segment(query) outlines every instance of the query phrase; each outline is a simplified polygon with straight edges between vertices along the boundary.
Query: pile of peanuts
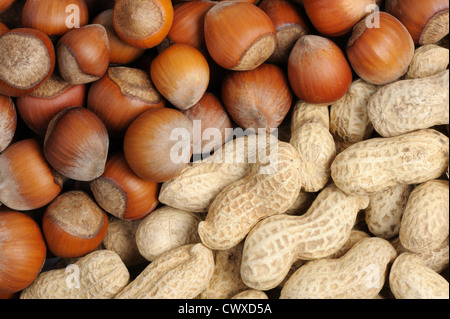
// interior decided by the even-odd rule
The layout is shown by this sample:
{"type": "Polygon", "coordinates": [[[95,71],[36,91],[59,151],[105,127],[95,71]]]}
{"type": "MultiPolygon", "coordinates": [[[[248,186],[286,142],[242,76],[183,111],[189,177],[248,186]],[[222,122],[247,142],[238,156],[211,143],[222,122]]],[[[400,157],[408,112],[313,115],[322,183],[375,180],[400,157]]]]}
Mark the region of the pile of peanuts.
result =
{"type": "MultiPolygon", "coordinates": [[[[282,116],[273,109],[264,114],[277,130],[225,137],[209,155],[188,162],[169,178],[154,180],[144,178],[127,166],[127,177],[137,186],[146,182],[152,191],[138,198],[135,203],[147,205],[144,211],[129,217],[123,211],[132,204],[131,189],[116,185],[112,171],[120,168],[117,153],[125,167],[124,144],[125,130],[114,135],[102,117],[109,136],[109,148],[99,176],[86,180],[66,175],[41,154],[43,163],[53,172],[61,187],[51,199],[37,207],[29,207],[10,199],[25,189],[14,178],[13,164],[5,164],[16,145],[26,140],[35,140],[42,149],[53,140],[51,134],[39,134],[24,121],[15,106],[22,97],[0,95],[0,298],[45,299],[449,299],[449,54],[448,35],[436,43],[416,44],[412,58],[401,76],[385,84],[370,83],[354,73],[351,83],[343,96],[333,102],[315,103],[299,98],[290,88],[289,106],[282,116]],[[17,290],[9,289],[6,283],[11,271],[20,276],[22,270],[12,269],[14,263],[2,263],[8,258],[1,244],[8,242],[7,225],[1,218],[13,212],[29,216],[38,226],[47,247],[44,258],[30,281],[17,290]],[[18,119],[12,135],[7,120],[8,111],[18,119]],[[267,171],[268,162],[276,161],[276,170],[267,171]],[[58,234],[68,232],[62,243],[58,234]],[[261,151],[261,139],[266,147],[261,151]]],[[[208,110],[202,112],[199,100],[182,110],[162,92],[155,92],[167,103],[162,108],[175,110],[191,121],[200,119],[207,127],[248,129],[238,123],[255,113],[234,115],[222,95],[222,82],[231,73],[242,74],[247,71],[229,69],[216,65],[209,56],[206,60],[212,66],[206,95],[211,93],[221,105],[221,121],[207,120],[208,110]]],[[[119,67],[139,70],[151,85],[150,64],[175,43],[167,38],[144,50],[128,63],[110,63],[105,75],[84,84],[86,95],[80,106],[87,110],[87,92],[119,67]]],[[[0,45],[3,34],[21,26],[20,11],[26,1],[18,0],[0,15],[0,45]]],[[[87,25],[103,11],[112,10],[119,0],[87,1],[90,15],[87,25]]],[[[259,65],[275,65],[283,71],[288,82],[288,56],[264,59],[259,65]]],[[[303,1],[285,0],[247,1],[252,6],[261,6],[269,1],[292,6],[304,14],[303,1]]],[[[157,147],[160,152],[165,152],[166,135],[160,134],[157,147]]],[[[59,113],[49,125],[54,133],[65,128],[57,127],[59,113]]],[[[175,10],[189,1],[167,1],[175,10]]],[[[308,19],[309,34],[320,34],[308,19]]],[[[339,43],[352,34],[341,37],[326,37],[339,43]]],[[[35,190],[50,192],[44,185],[35,190]]],[[[232,0],[214,1],[213,6],[232,0]]]]}

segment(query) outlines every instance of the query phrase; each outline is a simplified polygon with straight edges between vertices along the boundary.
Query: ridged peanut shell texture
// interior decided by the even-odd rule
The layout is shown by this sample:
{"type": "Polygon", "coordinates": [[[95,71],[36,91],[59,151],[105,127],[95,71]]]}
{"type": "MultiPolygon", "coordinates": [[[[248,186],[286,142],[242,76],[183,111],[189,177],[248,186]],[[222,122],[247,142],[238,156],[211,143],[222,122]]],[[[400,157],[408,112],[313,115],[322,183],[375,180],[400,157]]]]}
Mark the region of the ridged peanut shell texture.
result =
{"type": "Polygon", "coordinates": [[[179,175],[174,178],[163,183],[159,195],[160,202],[172,207],[191,212],[207,212],[211,204],[219,193],[227,186],[243,178],[250,172],[252,165],[252,159],[257,152],[257,139],[245,135],[229,141],[228,141],[211,156],[205,159],[188,164],[179,175]]]}
{"type": "Polygon", "coordinates": [[[268,163],[257,162],[247,176],[229,185],[220,192],[211,204],[205,220],[199,224],[198,230],[203,243],[212,249],[221,250],[231,248],[243,240],[252,227],[260,220],[269,216],[284,213],[295,201],[300,190],[301,177],[300,172],[300,163],[298,153],[292,145],[284,142],[279,142],[278,147],[269,154],[268,163]],[[273,171],[264,171],[269,166],[273,166],[273,171]]]}
{"type": "Polygon", "coordinates": [[[213,252],[202,244],[196,244],[186,245],[173,249],[162,255],[151,263],[127,286],[116,296],[116,299],[192,299],[199,295],[207,286],[214,272],[214,261],[213,252]]]}
{"type": "Polygon", "coordinates": [[[389,277],[389,283],[390,289],[396,299],[449,299],[449,282],[442,276],[425,265],[416,254],[407,252],[399,255],[392,265],[389,277]]]}
{"type": "Polygon", "coordinates": [[[17,210],[31,210],[43,207],[51,202],[61,191],[63,184],[62,178],[52,169],[46,160],[43,153],[41,144],[35,139],[25,139],[13,143],[5,150],[0,155],[0,202],[12,209],[17,210]]]}
{"type": "Polygon", "coordinates": [[[367,110],[369,118],[375,129],[381,136],[386,137],[395,136],[421,129],[431,128],[438,125],[449,124],[449,70],[447,69],[435,75],[426,78],[402,80],[383,86],[375,93],[370,98],[367,105],[367,110]]]}
{"type": "Polygon", "coordinates": [[[389,264],[393,262],[397,255],[393,246],[387,241],[380,238],[373,237],[364,239],[354,245],[345,255],[338,259],[323,259],[310,262],[299,269],[288,279],[281,292],[280,299],[368,299],[375,298],[384,286],[386,276],[389,264]]]}
{"type": "Polygon", "coordinates": [[[53,117],[48,126],[45,136],[43,150],[45,157],[52,167],[62,175],[73,180],[84,181],[90,181],[98,177],[103,174],[107,158],[109,146],[109,136],[106,127],[98,116],[91,111],[83,107],[71,107],[63,110],[53,117]]]}
{"type": "Polygon", "coordinates": [[[399,236],[402,245],[411,252],[419,252],[430,251],[437,248],[449,235],[449,182],[445,180],[431,180],[417,186],[411,193],[409,197],[402,217],[399,236]]]}
{"type": "Polygon", "coordinates": [[[449,138],[441,133],[433,129],[424,129],[389,138],[374,138],[356,143],[346,149],[337,155],[331,166],[331,176],[338,187],[349,194],[361,194],[370,195],[400,184],[416,184],[440,177],[448,169],[449,159],[449,138]]]}
{"type": "Polygon", "coordinates": [[[238,1],[224,1],[217,4],[208,11],[205,17],[204,31],[207,50],[214,61],[223,68],[228,69],[241,71],[254,69],[267,60],[273,53],[276,47],[276,36],[275,29],[272,22],[266,13],[255,5],[238,1]]]}
{"type": "Polygon", "coordinates": [[[327,257],[338,251],[345,243],[349,237],[359,211],[366,208],[369,203],[368,196],[361,196],[347,195],[334,185],[332,183],[321,191],[305,214],[299,216],[283,214],[269,217],[259,222],[250,232],[245,240],[241,270],[241,276],[244,282],[251,288],[263,290],[272,289],[282,282],[288,273],[292,264],[298,259],[309,260],[327,257]]]}
{"type": "Polygon", "coordinates": [[[150,261],[154,260],[166,252],[183,245],[199,243],[200,239],[197,231],[198,225],[202,218],[200,214],[184,211],[168,206],[161,206],[140,222],[135,234],[136,244],[140,253],[146,260],[150,261]]]}
{"type": "Polygon", "coordinates": [[[336,155],[336,145],[329,128],[329,110],[326,104],[321,105],[317,104],[306,103],[302,101],[298,101],[294,106],[291,119],[291,134],[289,143],[295,147],[299,153],[300,157],[302,182],[301,183],[302,189],[306,192],[316,192],[322,190],[330,179],[330,166],[336,155]]]}
{"type": "Polygon", "coordinates": [[[81,258],[74,263],[65,268],[46,271],[41,273],[38,277],[29,287],[22,291],[20,298],[23,299],[111,299],[128,284],[130,275],[125,265],[117,254],[109,250],[100,250],[91,253],[81,258]]]}

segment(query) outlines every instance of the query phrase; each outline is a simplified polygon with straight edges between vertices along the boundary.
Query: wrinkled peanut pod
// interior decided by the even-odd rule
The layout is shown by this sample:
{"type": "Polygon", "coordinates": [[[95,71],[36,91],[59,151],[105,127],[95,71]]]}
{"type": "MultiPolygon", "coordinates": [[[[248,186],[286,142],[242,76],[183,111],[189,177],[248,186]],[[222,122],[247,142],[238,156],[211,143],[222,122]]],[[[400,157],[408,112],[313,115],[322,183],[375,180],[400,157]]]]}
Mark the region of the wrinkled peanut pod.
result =
{"type": "Polygon", "coordinates": [[[355,244],[361,240],[366,238],[370,238],[371,236],[367,233],[365,231],[353,229],[350,233],[349,237],[345,243],[337,252],[327,258],[332,258],[334,259],[339,258],[346,254],[355,244]]]}
{"type": "Polygon", "coordinates": [[[202,244],[192,244],[175,248],[163,254],[152,262],[128,285],[116,296],[116,299],[192,299],[199,295],[207,286],[212,276],[214,269],[214,261],[213,252],[202,244]]]}
{"type": "Polygon", "coordinates": [[[312,261],[299,268],[289,279],[284,286],[280,295],[280,299],[371,299],[376,297],[383,287],[385,281],[388,265],[394,260],[397,255],[395,249],[388,241],[375,237],[363,239],[357,243],[343,256],[337,259],[324,259],[312,261]]]}
{"type": "Polygon", "coordinates": [[[51,270],[41,273],[32,284],[22,291],[20,298],[23,299],[109,299],[113,298],[128,284],[130,276],[128,270],[120,258],[115,252],[107,250],[99,250],[91,253],[79,259],[73,264],[68,265],[66,268],[62,269],[51,270]]]}
{"type": "Polygon", "coordinates": [[[199,214],[180,210],[169,206],[161,206],[143,219],[141,221],[136,231],[136,245],[141,255],[148,261],[152,261],[164,253],[174,248],[185,245],[199,243],[200,241],[197,230],[199,222],[203,219],[199,214]]]}
{"type": "Polygon", "coordinates": [[[445,180],[431,180],[418,186],[411,192],[401,222],[399,237],[402,245],[407,249],[414,252],[430,251],[438,247],[449,235],[449,182],[445,180]]]}
{"type": "Polygon", "coordinates": [[[356,143],[337,155],[331,166],[331,175],[334,182],[340,189],[350,194],[370,195],[400,184],[416,184],[440,177],[447,169],[449,162],[449,138],[436,130],[426,129],[388,138],[374,138],[356,143]]]}
{"type": "Polygon", "coordinates": [[[299,259],[307,260],[327,257],[338,251],[345,243],[349,237],[359,211],[367,207],[369,200],[367,196],[353,196],[345,194],[332,183],[321,192],[305,214],[300,216],[295,216],[283,214],[266,218],[257,224],[250,232],[245,240],[242,260],[241,275],[243,280],[249,287],[260,290],[267,290],[275,287],[285,278],[294,262],[299,259]]]}
{"type": "Polygon", "coordinates": [[[237,245],[227,250],[221,250],[215,251],[215,266],[214,273],[207,287],[199,296],[200,299],[228,299],[240,292],[249,288],[243,283],[243,282],[240,276],[241,258],[242,260],[243,241],[237,245]]]}
{"type": "Polygon", "coordinates": [[[373,126],[369,119],[367,111],[367,103],[370,97],[377,91],[378,87],[372,84],[368,83],[361,79],[356,79],[350,86],[346,94],[338,101],[330,106],[330,130],[336,141],[340,142],[343,146],[345,148],[355,143],[369,138],[373,131],[373,126]]]}
{"type": "Polygon", "coordinates": [[[445,70],[449,63],[449,51],[448,49],[435,44],[428,44],[418,47],[415,51],[414,56],[410,64],[407,72],[405,76],[405,79],[423,78],[435,75],[445,70]]]}
{"type": "Polygon", "coordinates": [[[228,185],[241,179],[247,175],[255,161],[251,162],[257,153],[258,143],[257,135],[239,137],[224,144],[214,155],[203,160],[189,164],[177,177],[162,184],[159,195],[159,201],[168,206],[191,212],[207,212],[214,198],[228,185]]]}
{"type": "Polygon", "coordinates": [[[300,215],[305,213],[311,205],[313,202],[317,194],[312,192],[310,192],[300,191],[294,203],[285,213],[295,215],[300,215]]]}
{"type": "Polygon", "coordinates": [[[449,299],[449,282],[443,277],[434,271],[424,265],[424,264],[416,254],[407,252],[398,256],[391,267],[389,278],[389,285],[392,292],[396,299],[449,299]]]}
{"type": "Polygon", "coordinates": [[[237,294],[230,299],[268,299],[268,297],[266,293],[262,291],[253,289],[247,289],[237,294]]]}
{"type": "Polygon", "coordinates": [[[412,185],[402,185],[394,186],[384,191],[369,196],[370,200],[369,205],[365,211],[365,221],[371,233],[378,237],[387,239],[396,236],[399,232],[401,219],[407,203],[410,194],[413,189],[412,185]]]}
{"type": "Polygon", "coordinates": [[[270,166],[265,166],[260,163],[254,166],[252,171],[244,178],[226,187],[213,201],[204,221],[199,224],[198,232],[203,243],[208,247],[215,250],[229,249],[243,240],[253,226],[260,220],[269,216],[283,213],[293,205],[300,190],[301,179],[298,153],[291,144],[279,141],[278,150],[270,153],[270,166]],[[266,170],[274,163],[274,172],[266,170]]]}
{"type": "Polygon", "coordinates": [[[420,129],[430,128],[436,125],[449,124],[449,71],[448,69],[438,74],[425,78],[405,80],[400,80],[384,86],[371,96],[367,105],[369,117],[375,129],[381,136],[386,137],[398,136],[402,134],[420,129]]]}
{"type": "Polygon", "coordinates": [[[302,190],[309,192],[316,192],[322,189],[328,182],[330,178],[330,166],[336,154],[336,147],[334,139],[329,130],[329,115],[328,106],[311,104],[302,102],[298,102],[294,107],[293,114],[291,121],[291,138],[289,143],[293,145],[299,152],[301,167],[302,185],[302,190]]]}
{"type": "Polygon", "coordinates": [[[327,104],[313,104],[298,100],[293,107],[292,115],[290,124],[291,126],[291,131],[295,131],[304,125],[313,122],[321,125],[330,130],[330,116],[328,106],[327,104]]]}
{"type": "MultiPolygon", "coordinates": [[[[427,251],[418,253],[415,253],[427,267],[438,273],[442,272],[444,269],[448,267],[449,263],[449,237],[447,237],[438,247],[432,250],[427,251]]],[[[399,255],[405,252],[411,252],[402,246],[400,241],[398,237],[391,242],[396,249],[399,255]]]]}
{"type": "Polygon", "coordinates": [[[106,249],[116,252],[127,267],[138,265],[146,262],[146,260],[139,252],[136,242],[136,232],[141,220],[131,221],[133,220],[126,220],[110,215],[107,232],[102,243],[106,249]]]}

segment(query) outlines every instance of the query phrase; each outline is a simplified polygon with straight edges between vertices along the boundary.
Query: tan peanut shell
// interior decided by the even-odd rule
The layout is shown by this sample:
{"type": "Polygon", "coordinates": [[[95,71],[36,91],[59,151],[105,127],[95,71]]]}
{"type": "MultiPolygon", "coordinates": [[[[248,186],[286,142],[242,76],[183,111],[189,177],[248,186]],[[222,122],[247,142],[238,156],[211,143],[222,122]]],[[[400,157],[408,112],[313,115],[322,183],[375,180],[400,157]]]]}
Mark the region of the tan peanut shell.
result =
{"type": "Polygon", "coordinates": [[[124,220],[111,215],[109,220],[107,232],[102,243],[105,249],[116,252],[127,267],[133,266],[147,262],[145,258],[140,253],[137,247],[136,240],[136,232],[140,222],[140,220],[133,221],[129,220],[124,220]]]}
{"type": "Polygon", "coordinates": [[[360,230],[354,229],[350,232],[350,236],[344,244],[337,252],[327,258],[332,258],[334,259],[339,258],[346,254],[356,243],[363,239],[372,237],[367,232],[360,230]]]}
{"type": "Polygon", "coordinates": [[[231,299],[269,299],[266,293],[262,291],[253,289],[247,289],[233,296],[231,299]]]}
{"type": "Polygon", "coordinates": [[[329,130],[329,115],[328,106],[311,104],[300,101],[294,107],[291,123],[291,134],[290,143],[298,150],[300,157],[302,181],[302,190],[309,192],[316,192],[322,189],[328,182],[330,178],[330,166],[336,154],[336,147],[334,139],[329,130]]]}
{"type": "Polygon", "coordinates": [[[248,289],[240,277],[240,271],[243,246],[243,241],[237,245],[227,250],[221,250],[215,251],[215,267],[213,275],[207,287],[199,296],[200,299],[228,299],[242,291],[248,289]]]}
{"type": "Polygon", "coordinates": [[[337,142],[341,143],[343,149],[355,143],[366,139],[370,137],[373,131],[373,126],[369,119],[367,109],[367,103],[369,99],[377,90],[378,86],[368,83],[361,79],[354,80],[345,95],[338,101],[331,105],[330,110],[330,131],[337,142]]]}
{"type": "Polygon", "coordinates": [[[449,282],[443,277],[425,265],[418,256],[413,253],[405,252],[398,256],[391,267],[389,278],[389,283],[390,289],[396,299],[449,299],[449,282]]]}
{"type": "Polygon", "coordinates": [[[213,274],[214,268],[214,261],[213,252],[201,243],[181,246],[173,249],[163,254],[152,262],[128,285],[116,296],[116,299],[192,299],[199,295],[207,286],[213,274]]]}
{"type": "Polygon", "coordinates": [[[376,236],[387,239],[398,235],[402,216],[404,212],[410,194],[413,189],[413,185],[401,184],[375,194],[369,196],[370,200],[369,205],[365,211],[365,222],[370,232],[376,236]]]}
{"type": "Polygon", "coordinates": [[[73,264],[65,268],[46,271],[41,273],[30,286],[23,290],[20,296],[21,299],[109,299],[113,298],[128,284],[130,276],[128,270],[120,258],[115,252],[107,250],[97,250],[79,259],[73,264]]]}
{"type": "Polygon", "coordinates": [[[241,275],[244,282],[251,288],[262,290],[266,290],[276,287],[287,275],[292,264],[298,259],[309,260],[327,257],[338,251],[345,243],[349,237],[357,215],[360,210],[367,207],[369,200],[367,196],[357,196],[347,195],[332,183],[322,190],[306,213],[300,216],[294,216],[285,214],[268,217],[257,224],[250,232],[245,240],[242,260],[241,275]]]}
{"type": "Polygon", "coordinates": [[[371,195],[397,185],[406,184],[416,184],[440,177],[447,169],[449,161],[449,138],[441,133],[433,129],[426,129],[388,138],[374,138],[356,143],[346,149],[337,155],[331,166],[331,175],[334,182],[340,189],[350,194],[371,195]]]}
{"type": "Polygon", "coordinates": [[[387,240],[375,237],[362,239],[357,243],[343,256],[337,259],[322,259],[308,262],[293,274],[286,283],[281,291],[280,299],[371,299],[376,297],[384,286],[388,265],[394,260],[397,255],[393,246],[387,240]]]}
{"type": "Polygon", "coordinates": [[[419,185],[411,192],[401,222],[399,238],[403,246],[410,251],[417,252],[429,251],[438,247],[449,235],[449,181],[443,180],[431,180],[419,185]]]}
{"type": "Polygon", "coordinates": [[[258,140],[256,135],[251,136],[242,136],[225,143],[214,155],[203,160],[191,163],[174,179],[164,182],[161,187],[159,195],[159,201],[164,204],[182,210],[193,212],[207,212],[212,202],[222,189],[230,184],[239,180],[246,176],[249,172],[254,161],[258,146],[258,140]]]}
{"type": "MultiPolygon", "coordinates": [[[[418,253],[415,253],[427,267],[438,273],[439,273],[446,269],[449,265],[449,237],[447,237],[438,247],[432,250],[422,252],[418,253]]],[[[411,252],[404,248],[400,241],[398,237],[391,242],[396,249],[399,255],[405,252],[411,252]]]]}
{"type": "Polygon", "coordinates": [[[200,239],[197,229],[198,225],[202,218],[199,214],[180,210],[169,206],[161,206],[143,219],[141,221],[136,231],[136,244],[139,252],[147,261],[152,261],[164,253],[174,248],[185,245],[199,243],[200,239]]]}
{"type": "Polygon", "coordinates": [[[402,80],[391,83],[380,88],[369,100],[367,107],[369,118],[373,125],[375,130],[383,137],[390,137],[399,135],[421,129],[431,128],[436,125],[449,124],[449,71],[448,69],[436,75],[425,78],[402,80]]]}
{"type": "Polygon", "coordinates": [[[287,214],[298,215],[304,214],[306,212],[313,202],[317,194],[314,192],[306,192],[301,190],[298,195],[297,198],[294,203],[286,212],[287,214]]]}
{"type": "Polygon", "coordinates": [[[219,193],[212,203],[204,221],[200,222],[198,230],[202,242],[208,247],[215,250],[229,249],[243,240],[253,226],[260,220],[269,216],[283,213],[292,206],[296,199],[300,190],[301,179],[298,153],[290,143],[279,142],[277,150],[271,152],[268,167],[259,162],[246,177],[228,186],[219,193]],[[270,171],[269,166],[273,165],[274,171],[270,171]]]}
{"type": "Polygon", "coordinates": [[[405,75],[405,79],[423,78],[435,75],[443,71],[448,67],[449,61],[449,49],[440,46],[435,44],[428,44],[418,47],[415,51],[414,56],[411,62],[405,75]]]}

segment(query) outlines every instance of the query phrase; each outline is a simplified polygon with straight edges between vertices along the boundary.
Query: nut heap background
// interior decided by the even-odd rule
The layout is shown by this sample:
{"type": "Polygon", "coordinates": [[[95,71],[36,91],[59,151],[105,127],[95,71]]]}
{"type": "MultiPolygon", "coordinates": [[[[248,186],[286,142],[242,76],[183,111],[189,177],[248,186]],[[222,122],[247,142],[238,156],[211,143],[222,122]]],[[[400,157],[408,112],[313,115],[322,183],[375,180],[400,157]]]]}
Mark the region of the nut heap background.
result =
{"type": "Polygon", "coordinates": [[[185,1],[155,0],[0,0],[0,298],[198,298],[202,299],[335,298],[449,298],[448,268],[449,260],[449,152],[448,1],[307,0],[185,1]],[[269,174],[260,173],[264,163],[250,161],[250,155],[258,152],[254,139],[229,135],[232,129],[278,128],[278,170],[269,174]],[[182,161],[172,161],[171,150],[177,143],[169,138],[174,129],[183,129],[192,134],[182,161]],[[194,120],[201,120],[202,132],[211,127],[221,133],[219,139],[192,140],[194,120]],[[244,162],[225,162],[225,157],[244,153],[244,162]],[[199,146],[208,157],[189,163],[199,146]],[[235,146],[229,155],[224,147],[229,142],[235,146]]]}

